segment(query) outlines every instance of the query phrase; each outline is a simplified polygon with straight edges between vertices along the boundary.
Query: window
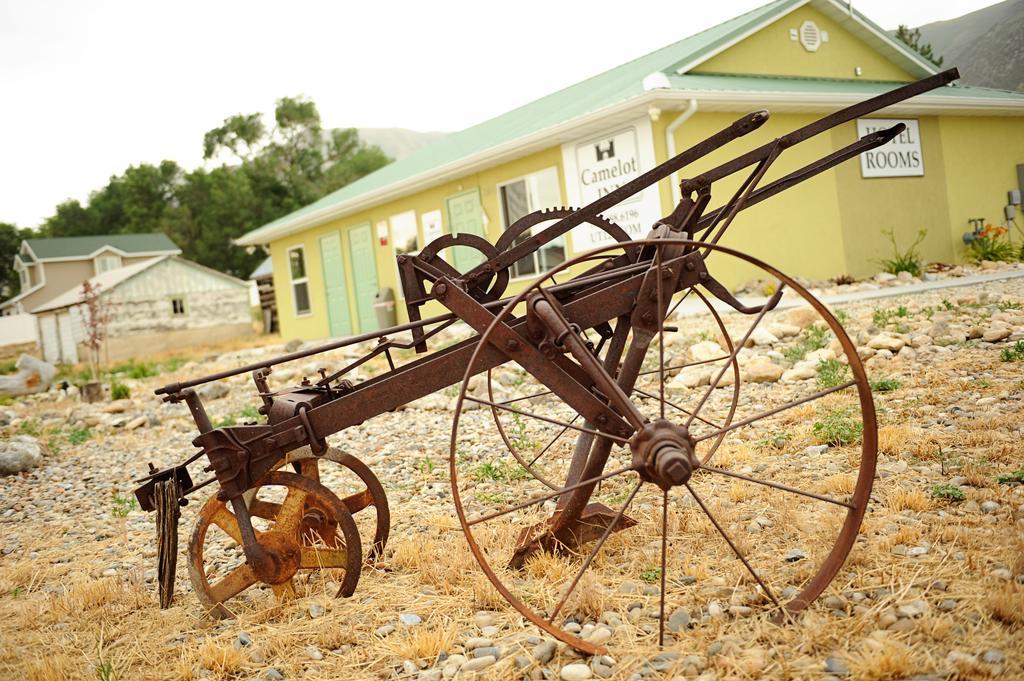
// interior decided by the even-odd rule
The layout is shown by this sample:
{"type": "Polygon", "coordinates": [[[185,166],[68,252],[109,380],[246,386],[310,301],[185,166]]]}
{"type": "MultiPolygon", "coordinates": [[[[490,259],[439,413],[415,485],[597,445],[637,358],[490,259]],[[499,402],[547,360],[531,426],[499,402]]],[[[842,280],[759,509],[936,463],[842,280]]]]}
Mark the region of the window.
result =
{"type": "Polygon", "coordinates": [[[115,254],[99,255],[95,260],[95,268],[96,274],[100,274],[104,272],[120,268],[122,265],[122,261],[120,256],[115,254]]]}
{"type": "Polygon", "coordinates": [[[185,306],[183,298],[174,298],[171,300],[172,308],[172,316],[183,316],[185,313],[185,306]]]}
{"type": "Polygon", "coordinates": [[[19,271],[20,280],[22,289],[25,289],[29,287],[29,277],[27,269],[23,267],[19,271]]]}
{"type": "Polygon", "coordinates": [[[289,269],[293,293],[294,312],[296,316],[303,316],[311,313],[307,272],[305,264],[303,247],[296,247],[288,250],[289,269]]]}
{"type": "Polygon", "coordinates": [[[410,254],[415,254],[419,252],[420,248],[416,216],[415,211],[408,211],[390,217],[389,219],[392,243],[394,247],[395,255],[410,254]]]}
{"type": "MultiPolygon", "coordinates": [[[[498,186],[504,228],[506,229],[522,217],[530,213],[541,209],[555,207],[561,203],[557,169],[552,167],[498,186]]],[[[552,269],[565,260],[565,242],[563,236],[548,243],[533,253],[517,262],[513,265],[513,277],[520,277],[532,275],[552,269]]],[[[551,225],[552,221],[546,221],[534,226],[515,240],[515,246],[551,225]]]]}

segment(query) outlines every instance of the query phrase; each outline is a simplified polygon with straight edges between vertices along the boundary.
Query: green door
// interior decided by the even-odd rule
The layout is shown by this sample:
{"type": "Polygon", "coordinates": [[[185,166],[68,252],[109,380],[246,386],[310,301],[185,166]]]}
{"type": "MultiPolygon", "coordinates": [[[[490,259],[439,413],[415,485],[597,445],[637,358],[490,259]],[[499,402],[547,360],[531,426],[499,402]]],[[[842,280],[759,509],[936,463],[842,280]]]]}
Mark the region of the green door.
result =
{"type": "Polygon", "coordinates": [[[344,270],[340,235],[336,233],[320,238],[320,249],[328,312],[329,332],[332,337],[339,337],[352,335],[352,328],[349,310],[349,304],[344,270]]]}
{"type": "MultiPolygon", "coordinates": [[[[474,234],[478,236],[485,237],[482,211],[478,189],[474,188],[446,198],[446,206],[450,233],[454,235],[465,233],[474,234]]],[[[453,248],[453,265],[458,271],[463,273],[467,272],[480,263],[484,261],[484,255],[475,249],[460,246],[453,248]]]]}
{"type": "Polygon", "coordinates": [[[368,223],[351,228],[348,232],[354,289],[357,308],[357,314],[360,334],[379,329],[373,305],[378,288],[376,262],[371,225],[368,223]]]}

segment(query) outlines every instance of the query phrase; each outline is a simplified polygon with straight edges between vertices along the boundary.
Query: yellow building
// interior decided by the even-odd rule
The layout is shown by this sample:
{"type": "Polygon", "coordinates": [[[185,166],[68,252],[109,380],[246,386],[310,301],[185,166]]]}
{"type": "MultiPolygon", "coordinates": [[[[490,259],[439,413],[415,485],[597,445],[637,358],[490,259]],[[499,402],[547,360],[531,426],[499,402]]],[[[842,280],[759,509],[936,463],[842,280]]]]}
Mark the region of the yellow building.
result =
{"type": "MultiPolygon", "coordinates": [[[[836,110],[938,71],[935,67],[840,0],[779,0],[436,142],[293,213],[244,235],[237,243],[270,248],[282,336],[289,338],[319,338],[375,331],[374,296],[380,288],[390,288],[398,299],[399,323],[405,319],[394,256],[417,251],[440,234],[470,232],[495,242],[507,226],[528,212],[557,205],[582,205],[694,144],[750,110],[768,108],[772,119],[758,130],[684,170],[690,176],[836,110]]],[[[957,85],[941,88],[818,136],[789,150],[772,167],[763,184],[847,145],[877,126],[903,120],[908,130],[890,144],[741,213],[722,243],[747,251],[791,274],[815,278],[871,274],[892,250],[881,230],[893,229],[900,245],[909,244],[922,227],[928,231],[920,252],[927,261],[963,261],[963,235],[973,217],[1001,224],[1010,191],[1018,188],[1018,164],[1024,164],[1024,94],[957,85]]],[[[649,189],[607,215],[637,238],[675,205],[676,178],[649,189]]],[[[527,261],[517,263],[509,291],[516,292],[540,271],[602,242],[604,234],[581,226],[527,261]]],[[[460,272],[480,261],[479,255],[467,249],[448,256],[460,272]]],[[[741,179],[717,183],[711,206],[723,204],[741,179]]],[[[725,282],[736,283],[745,273],[715,271],[725,282]]]]}

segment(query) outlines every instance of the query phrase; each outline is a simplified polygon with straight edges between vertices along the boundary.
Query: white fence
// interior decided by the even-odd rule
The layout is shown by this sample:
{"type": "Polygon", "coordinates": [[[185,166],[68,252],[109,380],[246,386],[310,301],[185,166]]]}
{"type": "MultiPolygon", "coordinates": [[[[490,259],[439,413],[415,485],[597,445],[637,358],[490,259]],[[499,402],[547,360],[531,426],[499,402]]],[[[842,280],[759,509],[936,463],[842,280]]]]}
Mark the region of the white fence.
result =
{"type": "Polygon", "coordinates": [[[38,342],[37,325],[34,316],[29,313],[9,316],[0,316],[0,346],[15,345],[38,342]]]}

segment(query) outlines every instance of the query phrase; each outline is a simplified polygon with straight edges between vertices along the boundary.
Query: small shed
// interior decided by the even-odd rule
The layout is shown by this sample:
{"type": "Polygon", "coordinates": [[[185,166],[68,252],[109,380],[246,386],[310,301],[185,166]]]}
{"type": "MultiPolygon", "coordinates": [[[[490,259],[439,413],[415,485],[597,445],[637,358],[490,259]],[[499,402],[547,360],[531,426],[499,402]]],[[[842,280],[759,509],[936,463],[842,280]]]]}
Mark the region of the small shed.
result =
{"type": "MultiPolygon", "coordinates": [[[[90,284],[98,289],[107,317],[104,357],[112,361],[224,341],[254,333],[248,283],[177,256],[163,256],[101,273],[89,279],[90,284]]],[[[79,286],[34,309],[44,358],[51,362],[76,363],[86,357],[82,344],[87,335],[84,323],[86,316],[79,286]]]]}

